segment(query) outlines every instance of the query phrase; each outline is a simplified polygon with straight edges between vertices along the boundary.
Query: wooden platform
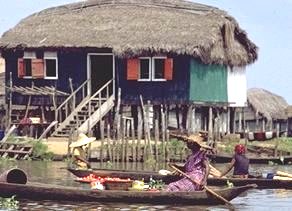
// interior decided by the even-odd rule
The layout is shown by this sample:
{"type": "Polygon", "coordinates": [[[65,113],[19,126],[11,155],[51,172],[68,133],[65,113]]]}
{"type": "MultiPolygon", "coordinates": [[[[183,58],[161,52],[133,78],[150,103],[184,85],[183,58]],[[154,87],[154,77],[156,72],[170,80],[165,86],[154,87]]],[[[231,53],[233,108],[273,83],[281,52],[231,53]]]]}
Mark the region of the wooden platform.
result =
{"type": "Polygon", "coordinates": [[[7,143],[1,143],[0,141],[0,157],[5,158],[10,157],[8,158],[21,159],[27,159],[30,155],[32,153],[33,149],[32,145],[28,144],[7,143]]]}

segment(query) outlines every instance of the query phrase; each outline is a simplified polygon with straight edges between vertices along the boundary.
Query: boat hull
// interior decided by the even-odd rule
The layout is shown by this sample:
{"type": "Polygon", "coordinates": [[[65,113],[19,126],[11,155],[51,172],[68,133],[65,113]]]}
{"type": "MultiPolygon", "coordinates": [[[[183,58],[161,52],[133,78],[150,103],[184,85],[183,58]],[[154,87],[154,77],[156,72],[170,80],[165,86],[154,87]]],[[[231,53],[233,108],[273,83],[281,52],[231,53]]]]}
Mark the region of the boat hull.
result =
{"type": "MultiPolygon", "coordinates": [[[[151,177],[156,180],[163,180],[167,184],[171,182],[176,181],[181,178],[179,176],[175,176],[169,175],[168,176],[160,175],[156,172],[142,172],[111,170],[84,170],[68,169],[71,173],[78,177],[85,177],[91,174],[98,176],[105,177],[109,176],[110,177],[129,178],[133,180],[140,180],[144,179],[147,183],[151,177]]],[[[248,178],[244,179],[240,178],[208,178],[207,184],[214,186],[226,186],[228,181],[232,183],[236,186],[239,186],[251,184],[256,184],[258,189],[292,189],[292,180],[278,180],[274,179],[252,178],[248,178]]]]}
{"type": "MultiPolygon", "coordinates": [[[[56,186],[52,186],[45,184],[26,184],[0,183],[0,190],[1,188],[0,197],[10,197],[16,194],[16,199],[43,200],[69,201],[92,202],[106,202],[112,203],[116,202],[121,203],[135,203],[158,204],[166,204],[211,205],[223,204],[223,202],[206,191],[186,192],[166,192],[162,191],[158,192],[144,191],[123,191],[107,190],[105,191],[80,189],[71,187],[56,186]]],[[[215,190],[217,193],[229,201],[248,190],[255,187],[254,185],[249,185],[245,186],[215,190]]]]}
{"type": "MultiPolygon", "coordinates": [[[[278,157],[267,157],[263,158],[259,157],[249,157],[249,160],[251,164],[269,164],[270,162],[275,163],[282,165],[291,164],[292,162],[292,156],[283,156],[282,158],[278,157]]],[[[227,163],[231,162],[232,158],[232,155],[209,155],[209,157],[212,163],[227,163]]]]}

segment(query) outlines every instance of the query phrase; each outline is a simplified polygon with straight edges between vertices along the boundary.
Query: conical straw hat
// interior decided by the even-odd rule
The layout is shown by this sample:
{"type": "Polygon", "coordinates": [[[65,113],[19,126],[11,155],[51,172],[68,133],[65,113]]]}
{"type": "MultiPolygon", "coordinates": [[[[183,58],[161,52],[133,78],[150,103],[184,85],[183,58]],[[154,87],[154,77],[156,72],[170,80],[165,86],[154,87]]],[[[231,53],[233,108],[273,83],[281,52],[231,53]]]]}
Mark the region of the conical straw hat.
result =
{"type": "Polygon", "coordinates": [[[205,135],[200,133],[198,134],[193,134],[189,136],[185,135],[175,134],[171,134],[171,136],[175,137],[185,142],[190,142],[188,143],[192,142],[197,144],[201,147],[207,149],[212,149],[212,147],[208,146],[204,141],[205,137],[204,137],[205,135]]]}
{"type": "Polygon", "coordinates": [[[89,144],[90,143],[91,143],[97,139],[94,137],[87,137],[85,134],[81,133],[80,133],[77,139],[78,140],[74,142],[69,145],[69,147],[73,148],[74,147],[78,147],[89,144]]]}

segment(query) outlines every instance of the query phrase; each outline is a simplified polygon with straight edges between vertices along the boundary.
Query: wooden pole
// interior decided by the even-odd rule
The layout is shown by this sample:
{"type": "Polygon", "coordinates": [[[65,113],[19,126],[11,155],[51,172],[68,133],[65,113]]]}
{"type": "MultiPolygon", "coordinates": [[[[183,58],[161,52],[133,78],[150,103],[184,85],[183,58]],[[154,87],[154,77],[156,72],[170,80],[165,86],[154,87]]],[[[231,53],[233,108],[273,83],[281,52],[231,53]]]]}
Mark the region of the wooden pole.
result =
{"type": "Polygon", "coordinates": [[[213,112],[212,107],[209,107],[209,117],[208,132],[208,143],[209,145],[212,144],[213,140],[213,112]]]}
{"type": "MultiPolygon", "coordinates": [[[[72,112],[75,108],[76,102],[76,95],[73,95],[71,103],[71,110],[72,112]]],[[[75,92],[74,91],[73,85],[72,78],[69,78],[69,84],[71,93],[75,92]]]]}
{"type": "Polygon", "coordinates": [[[100,154],[100,161],[103,162],[104,158],[104,122],[102,119],[100,122],[100,129],[101,139],[100,154]]]}
{"type": "Polygon", "coordinates": [[[125,119],[122,118],[123,122],[122,120],[122,136],[121,140],[122,140],[121,146],[122,152],[121,161],[124,162],[125,158],[125,141],[126,127],[126,123],[125,119]]]}
{"type": "Polygon", "coordinates": [[[107,151],[110,162],[111,161],[113,160],[112,153],[111,143],[110,130],[110,124],[107,124],[107,151]]]}
{"type": "Polygon", "coordinates": [[[280,122],[277,122],[276,125],[276,137],[279,138],[280,136],[280,122]]]}
{"type": "MultiPolygon", "coordinates": [[[[204,187],[206,190],[208,192],[225,203],[226,205],[230,206],[230,209],[231,207],[233,211],[234,209],[234,208],[232,204],[227,200],[223,197],[218,194],[214,191],[205,185],[204,187]]],[[[198,182],[193,179],[188,175],[179,169],[172,165],[169,166],[171,167],[178,172],[184,176],[195,184],[201,185],[198,182]]]]}
{"type": "Polygon", "coordinates": [[[170,161],[169,160],[169,154],[170,156],[169,147],[169,140],[170,136],[168,128],[166,131],[166,147],[165,145],[166,151],[166,162],[170,161]]]}
{"type": "Polygon", "coordinates": [[[166,119],[165,112],[163,111],[163,107],[161,104],[161,125],[162,133],[161,131],[162,137],[162,161],[165,162],[166,158],[165,159],[165,154],[166,150],[165,147],[166,131],[166,123],[165,125],[166,119]]]}
{"type": "MultiPolygon", "coordinates": [[[[29,109],[31,102],[31,97],[33,96],[29,95],[29,98],[27,104],[24,118],[27,118],[28,116],[29,109]]],[[[31,87],[33,90],[34,86],[34,82],[31,83],[31,87]]]]}
{"type": "Polygon", "coordinates": [[[10,128],[12,120],[11,121],[12,107],[12,86],[13,88],[12,79],[12,72],[10,72],[9,75],[9,85],[10,89],[9,96],[9,106],[7,120],[8,120],[7,123],[7,129],[10,128]]]}
{"type": "Polygon", "coordinates": [[[147,140],[147,144],[149,148],[149,152],[150,156],[152,154],[151,141],[150,134],[149,123],[149,119],[147,119],[145,110],[143,101],[142,96],[141,94],[140,96],[141,106],[144,119],[144,128],[145,144],[147,140]]]}
{"type": "Polygon", "coordinates": [[[137,161],[140,161],[141,159],[141,146],[142,130],[142,117],[141,110],[138,106],[138,119],[137,134],[137,161]]]}
{"type": "Polygon", "coordinates": [[[179,130],[180,128],[180,124],[179,111],[179,105],[176,105],[175,111],[176,113],[177,127],[179,130]]]}
{"type": "Polygon", "coordinates": [[[126,126],[125,124],[126,129],[125,142],[125,162],[128,163],[129,159],[129,145],[130,129],[130,124],[129,120],[125,119],[125,122],[126,126]]]}
{"type": "Polygon", "coordinates": [[[159,128],[158,124],[159,126],[158,119],[155,119],[155,160],[158,161],[158,148],[159,134],[159,128]]]}
{"type": "Polygon", "coordinates": [[[131,121],[131,131],[132,141],[133,157],[133,161],[137,161],[137,143],[135,137],[135,133],[134,122],[134,118],[132,118],[131,121]]]}
{"type": "Polygon", "coordinates": [[[238,123],[239,126],[238,127],[238,132],[242,132],[242,111],[239,107],[238,118],[239,125],[238,123]]]}

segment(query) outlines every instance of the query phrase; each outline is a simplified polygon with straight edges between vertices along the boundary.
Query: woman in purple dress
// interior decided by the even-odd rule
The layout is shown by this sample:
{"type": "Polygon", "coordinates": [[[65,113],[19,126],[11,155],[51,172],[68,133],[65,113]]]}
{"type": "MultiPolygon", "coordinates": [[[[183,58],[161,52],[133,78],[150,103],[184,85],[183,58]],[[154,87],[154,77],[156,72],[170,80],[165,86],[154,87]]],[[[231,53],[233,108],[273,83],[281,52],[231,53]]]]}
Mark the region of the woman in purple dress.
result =
{"type": "Polygon", "coordinates": [[[167,187],[165,191],[195,191],[202,190],[205,185],[206,185],[207,179],[209,172],[209,165],[205,150],[201,150],[201,148],[210,149],[210,147],[197,140],[192,140],[188,139],[187,143],[187,147],[192,151],[192,154],[188,157],[187,161],[181,170],[185,172],[188,176],[190,176],[192,180],[196,181],[197,185],[189,179],[185,177],[175,182],[170,183],[167,187]]]}

